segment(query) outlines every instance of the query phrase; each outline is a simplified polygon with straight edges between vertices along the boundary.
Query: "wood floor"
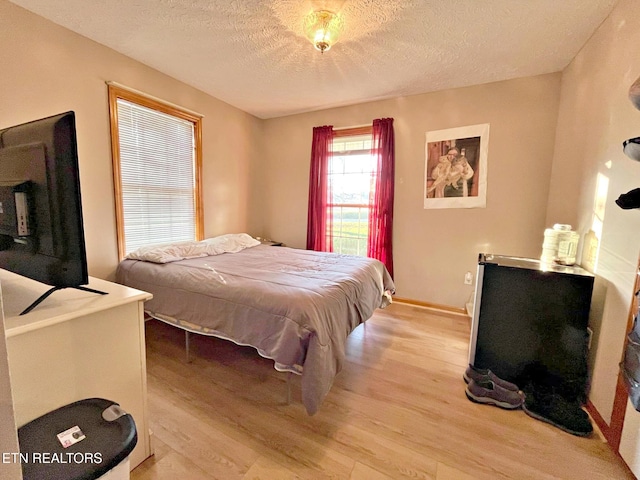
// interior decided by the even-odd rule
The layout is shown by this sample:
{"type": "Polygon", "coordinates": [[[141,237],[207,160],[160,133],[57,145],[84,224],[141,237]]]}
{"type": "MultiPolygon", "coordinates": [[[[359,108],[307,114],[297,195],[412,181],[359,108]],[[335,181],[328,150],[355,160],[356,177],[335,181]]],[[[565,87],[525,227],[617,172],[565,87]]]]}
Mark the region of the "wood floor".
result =
{"type": "Polygon", "coordinates": [[[292,404],[286,405],[286,374],[275,372],[270,361],[262,358],[252,349],[214,338],[192,336],[192,363],[185,363],[184,333],[154,320],[147,322],[149,410],[156,454],[133,471],[132,480],[287,479],[316,479],[327,478],[361,480],[417,479],[454,480],[479,479],[621,479],[634,478],[598,434],[581,439],[527,416],[523,411],[508,411],[467,401],[462,376],[466,363],[470,323],[466,317],[439,315],[423,308],[395,303],[377,314],[349,336],[345,365],[316,416],[308,417],[300,401],[300,378],[292,379],[292,404]]]}

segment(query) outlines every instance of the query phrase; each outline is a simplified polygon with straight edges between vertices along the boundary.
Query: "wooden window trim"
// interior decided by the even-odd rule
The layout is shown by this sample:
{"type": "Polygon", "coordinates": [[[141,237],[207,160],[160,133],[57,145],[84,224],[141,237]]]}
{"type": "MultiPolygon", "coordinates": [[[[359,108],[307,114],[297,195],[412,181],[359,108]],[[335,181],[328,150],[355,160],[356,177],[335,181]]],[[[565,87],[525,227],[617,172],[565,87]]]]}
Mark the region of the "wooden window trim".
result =
{"type": "Polygon", "coordinates": [[[174,106],[115,85],[108,84],[108,92],[112,162],[116,217],[116,225],[118,252],[119,261],[123,259],[125,255],[124,218],[120,162],[120,149],[117,100],[122,99],[190,122],[194,125],[195,163],[194,199],[195,203],[195,240],[202,240],[204,236],[204,218],[202,192],[202,117],[178,108],[174,106]]]}
{"type": "Polygon", "coordinates": [[[334,138],[339,137],[351,136],[372,134],[373,130],[373,126],[365,126],[361,127],[357,127],[349,128],[334,130],[334,138]]]}

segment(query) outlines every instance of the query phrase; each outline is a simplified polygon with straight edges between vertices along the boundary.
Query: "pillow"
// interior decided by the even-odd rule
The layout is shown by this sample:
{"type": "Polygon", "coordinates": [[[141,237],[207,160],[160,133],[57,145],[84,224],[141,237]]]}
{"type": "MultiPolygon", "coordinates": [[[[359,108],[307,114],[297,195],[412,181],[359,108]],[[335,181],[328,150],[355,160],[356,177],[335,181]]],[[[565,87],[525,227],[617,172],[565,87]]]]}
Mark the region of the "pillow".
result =
{"type": "Polygon", "coordinates": [[[206,251],[206,245],[202,245],[201,242],[183,242],[172,244],[168,244],[144,246],[126,255],[127,259],[141,260],[156,263],[167,263],[182,260],[186,258],[194,258],[209,255],[206,251]]]}
{"type": "Polygon", "coordinates": [[[168,263],[190,258],[194,258],[225,253],[236,253],[246,248],[252,247],[260,244],[260,241],[254,239],[246,233],[240,234],[229,234],[211,238],[199,242],[191,241],[159,245],[143,246],[125,256],[125,258],[130,259],[146,261],[156,263],[168,263]]]}
{"type": "MultiPolygon", "coordinates": [[[[246,248],[255,246],[260,244],[260,242],[244,232],[239,234],[227,234],[206,239],[201,242],[211,247],[212,251],[220,253],[236,253],[246,248]]],[[[212,255],[218,253],[211,253],[212,255]]]]}

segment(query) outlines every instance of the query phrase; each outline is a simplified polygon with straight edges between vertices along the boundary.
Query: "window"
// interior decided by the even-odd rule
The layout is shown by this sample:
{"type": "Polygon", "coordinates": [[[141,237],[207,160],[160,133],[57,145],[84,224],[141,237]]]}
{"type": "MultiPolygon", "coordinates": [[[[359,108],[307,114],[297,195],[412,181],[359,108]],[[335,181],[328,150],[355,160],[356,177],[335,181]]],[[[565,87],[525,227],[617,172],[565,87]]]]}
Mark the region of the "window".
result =
{"type": "Polygon", "coordinates": [[[144,245],[202,239],[202,208],[200,187],[201,169],[201,117],[161,102],[113,85],[109,85],[109,95],[113,162],[119,254],[121,259],[128,253],[144,245]]]}
{"type": "Polygon", "coordinates": [[[355,129],[336,131],[332,144],[328,175],[332,193],[329,201],[333,211],[332,228],[327,228],[327,234],[332,236],[333,252],[353,255],[366,256],[369,231],[369,213],[371,192],[375,187],[375,181],[377,165],[375,157],[371,153],[371,145],[372,141],[371,128],[366,128],[368,133],[352,134],[355,129]]]}
{"type": "Polygon", "coordinates": [[[371,127],[364,127],[335,131],[331,125],[314,126],[311,148],[307,221],[307,249],[361,255],[376,259],[382,262],[393,278],[393,255],[392,251],[395,163],[395,137],[392,118],[374,119],[371,127]]]}

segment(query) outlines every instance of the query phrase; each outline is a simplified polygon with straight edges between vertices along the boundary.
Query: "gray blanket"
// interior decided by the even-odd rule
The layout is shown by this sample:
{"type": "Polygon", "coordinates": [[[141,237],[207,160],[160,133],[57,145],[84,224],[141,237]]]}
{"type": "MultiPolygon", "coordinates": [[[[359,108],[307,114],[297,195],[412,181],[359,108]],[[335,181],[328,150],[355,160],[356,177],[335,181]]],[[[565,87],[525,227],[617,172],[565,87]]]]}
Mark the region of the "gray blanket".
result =
{"type": "Polygon", "coordinates": [[[276,364],[302,373],[302,401],[309,415],[316,413],[343,364],[346,338],[352,330],[371,316],[376,308],[387,306],[395,288],[388,272],[382,263],[374,259],[313,251],[259,245],[242,251],[161,264],[135,260],[123,260],[117,270],[117,281],[122,284],[152,293],[154,298],[145,304],[145,309],[153,316],[173,323],[185,329],[229,339],[239,344],[254,346],[262,355],[274,360],[276,364]]]}

